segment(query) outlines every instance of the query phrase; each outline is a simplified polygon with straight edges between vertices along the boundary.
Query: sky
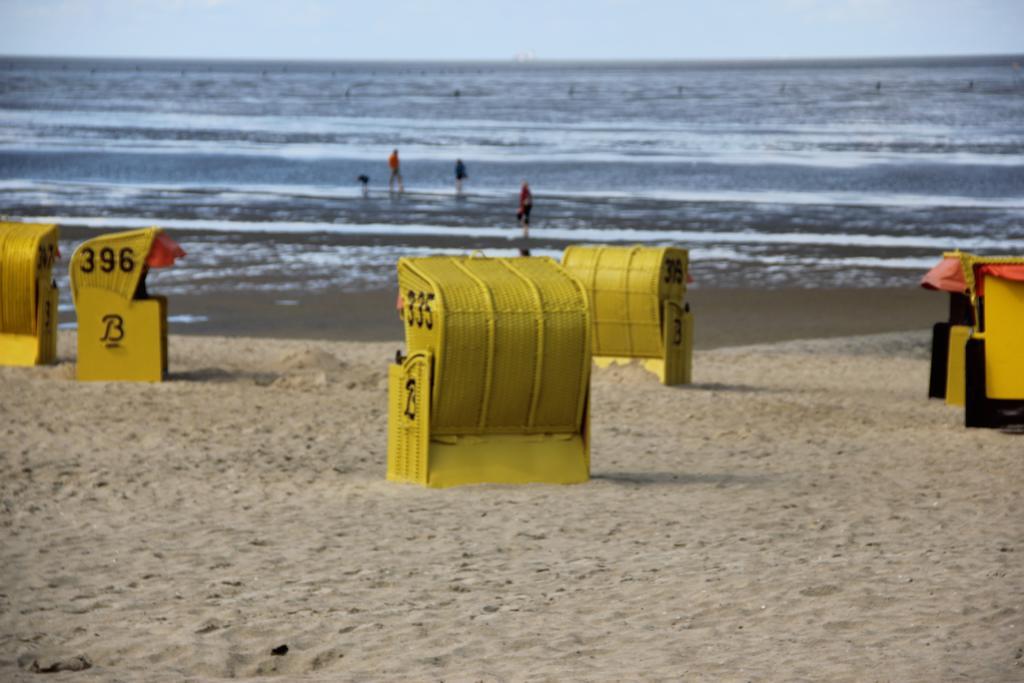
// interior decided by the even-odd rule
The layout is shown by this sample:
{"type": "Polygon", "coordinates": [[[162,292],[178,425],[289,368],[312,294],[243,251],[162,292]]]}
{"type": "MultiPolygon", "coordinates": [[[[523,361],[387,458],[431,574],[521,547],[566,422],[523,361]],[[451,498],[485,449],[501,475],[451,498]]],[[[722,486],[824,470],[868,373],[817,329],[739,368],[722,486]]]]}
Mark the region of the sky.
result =
{"type": "Polygon", "coordinates": [[[0,0],[0,54],[131,57],[348,60],[473,60],[507,60],[530,52],[538,59],[728,59],[892,56],[1024,53],[1024,0],[0,0]]]}

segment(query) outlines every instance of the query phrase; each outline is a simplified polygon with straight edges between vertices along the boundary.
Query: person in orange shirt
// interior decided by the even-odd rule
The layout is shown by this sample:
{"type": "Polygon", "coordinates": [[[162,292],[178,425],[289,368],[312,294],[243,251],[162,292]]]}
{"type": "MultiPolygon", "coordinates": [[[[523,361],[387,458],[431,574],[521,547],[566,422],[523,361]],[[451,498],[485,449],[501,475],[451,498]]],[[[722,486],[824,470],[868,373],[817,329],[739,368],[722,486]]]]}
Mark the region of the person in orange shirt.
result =
{"type": "Polygon", "coordinates": [[[388,159],[388,163],[390,170],[390,175],[388,183],[389,193],[393,192],[393,187],[396,180],[397,179],[399,193],[404,193],[404,186],[400,169],[400,164],[398,150],[394,149],[388,159]]]}

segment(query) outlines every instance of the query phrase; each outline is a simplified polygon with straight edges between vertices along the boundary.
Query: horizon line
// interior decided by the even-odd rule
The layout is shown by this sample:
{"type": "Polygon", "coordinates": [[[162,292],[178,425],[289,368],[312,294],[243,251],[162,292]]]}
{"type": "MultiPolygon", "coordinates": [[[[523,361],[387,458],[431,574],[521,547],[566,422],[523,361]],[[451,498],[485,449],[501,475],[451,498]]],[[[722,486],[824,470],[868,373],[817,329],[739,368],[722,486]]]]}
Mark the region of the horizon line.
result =
{"type": "Polygon", "coordinates": [[[1024,52],[1012,53],[996,53],[979,52],[969,53],[898,55],[791,56],[783,57],[750,56],[742,57],[635,57],[613,58],[545,58],[538,57],[522,60],[513,55],[505,58],[431,58],[419,57],[403,59],[389,58],[331,58],[283,57],[148,56],[59,54],[0,54],[0,60],[20,60],[37,59],[50,60],[149,61],[253,63],[268,62],[290,62],[324,64],[338,63],[359,64],[453,63],[534,65],[555,64],[609,64],[613,63],[656,64],[714,64],[773,63],[893,61],[960,59],[993,59],[1024,60],[1024,52]]]}

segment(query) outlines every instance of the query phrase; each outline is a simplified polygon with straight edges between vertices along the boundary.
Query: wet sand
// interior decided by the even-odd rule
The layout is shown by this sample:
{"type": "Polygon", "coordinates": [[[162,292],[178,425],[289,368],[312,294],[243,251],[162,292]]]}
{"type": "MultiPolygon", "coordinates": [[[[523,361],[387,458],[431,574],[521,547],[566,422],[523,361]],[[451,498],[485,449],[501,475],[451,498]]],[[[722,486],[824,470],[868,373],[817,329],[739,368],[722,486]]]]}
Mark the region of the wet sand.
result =
{"type": "MultiPolygon", "coordinates": [[[[699,349],[788,340],[928,329],[946,313],[947,297],[915,288],[895,289],[696,289],[686,294],[696,317],[695,347],[699,349]]],[[[397,288],[358,293],[342,292],[233,292],[174,296],[170,302],[171,315],[205,316],[206,321],[171,327],[190,334],[361,341],[402,341],[404,332],[395,310],[397,288]]]]}
{"type": "MultiPolygon", "coordinates": [[[[397,292],[395,261],[410,250],[398,236],[380,235],[370,239],[360,235],[291,233],[223,233],[195,230],[174,230],[170,234],[191,252],[173,268],[150,273],[149,291],[168,295],[172,333],[348,341],[401,341],[404,332],[394,309],[397,292]],[[187,323],[175,322],[174,316],[186,316],[187,323]]],[[[800,286],[756,285],[749,281],[775,278],[779,272],[763,267],[697,259],[691,265],[696,282],[686,296],[696,316],[696,348],[705,349],[741,344],[927,329],[945,315],[946,297],[918,288],[919,272],[904,274],[905,287],[823,286],[817,281],[827,274],[796,266],[786,267],[783,282],[799,281],[800,286]]],[[[516,244],[504,239],[475,240],[451,236],[422,236],[419,255],[440,250],[509,252],[516,244]]],[[[63,258],[58,264],[56,274],[63,288],[61,323],[75,322],[68,290],[66,268],[76,244],[97,234],[90,228],[61,226],[63,258]]],[[[564,243],[538,245],[558,256],[564,243]]],[[[874,279],[892,279],[891,271],[874,279]]]]}
{"type": "MultiPolygon", "coordinates": [[[[1012,681],[1024,676],[1024,435],[962,428],[962,411],[925,399],[928,334],[919,332],[698,350],[694,386],[666,389],[636,366],[595,371],[592,398],[592,481],[576,486],[476,486],[437,491],[385,482],[386,413],[385,372],[395,344],[186,336],[171,337],[171,381],[160,385],[73,382],[73,334],[60,335],[60,366],[0,371],[0,680],[39,680],[34,671],[84,668],[54,680],[178,681],[278,675],[283,680],[647,680],[1012,681]]],[[[761,315],[758,299],[749,298],[750,316],[761,315]]]]}

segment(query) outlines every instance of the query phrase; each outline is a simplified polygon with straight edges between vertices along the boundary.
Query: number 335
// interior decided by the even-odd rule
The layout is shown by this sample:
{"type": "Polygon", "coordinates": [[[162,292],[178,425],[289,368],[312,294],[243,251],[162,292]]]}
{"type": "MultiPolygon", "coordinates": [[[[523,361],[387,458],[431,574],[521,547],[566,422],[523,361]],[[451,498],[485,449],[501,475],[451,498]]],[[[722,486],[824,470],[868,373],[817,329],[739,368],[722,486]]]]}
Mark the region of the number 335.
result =
{"type": "Polygon", "coordinates": [[[433,312],[431,308],[431,303],[435,298],[434,293],[417,292],[408,290],[406,300],[406,320],[409,326],[425,327],[432,330],[433,324],[433,312]]]}

